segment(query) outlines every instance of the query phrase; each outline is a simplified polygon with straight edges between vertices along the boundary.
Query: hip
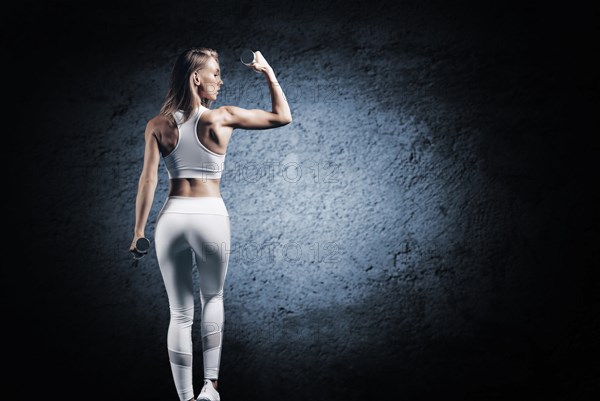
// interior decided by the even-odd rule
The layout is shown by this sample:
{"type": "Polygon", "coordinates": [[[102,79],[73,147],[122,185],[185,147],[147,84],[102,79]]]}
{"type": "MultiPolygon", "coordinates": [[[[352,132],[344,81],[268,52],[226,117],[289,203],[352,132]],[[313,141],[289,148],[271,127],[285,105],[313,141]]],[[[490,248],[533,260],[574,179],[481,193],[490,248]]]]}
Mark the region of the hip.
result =
{"type": "Polygon", "coordinates": [[[200,196],[196,197],[176,196],[167,196],[165,203],[159,213],[158,218],[164,214],[176,213],[177,214],[202,214],[217,215],[229,217],[228,210],[221,196],[200,196]]]}

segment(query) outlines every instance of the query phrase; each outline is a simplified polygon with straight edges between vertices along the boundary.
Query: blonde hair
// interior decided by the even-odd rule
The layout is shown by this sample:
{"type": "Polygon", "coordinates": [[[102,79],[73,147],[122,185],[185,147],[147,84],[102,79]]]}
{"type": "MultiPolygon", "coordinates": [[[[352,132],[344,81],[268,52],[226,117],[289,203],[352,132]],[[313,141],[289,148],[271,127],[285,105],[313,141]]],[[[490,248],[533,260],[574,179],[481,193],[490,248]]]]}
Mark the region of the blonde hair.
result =
{"type": "MultiPolygon", "coordinates": [[[[172,69],[168,91],[159,114],[166,115],[174,126],[175,124],[173,113],[178,110],[183,110],[183,121],[187,121],[194,110],[192,93],[194,88],[190,81],[191,74],[200,69],[204,68],[211,57],[219,64],[217,51],[204,47],[194,47],[186,50],[178,56],[172,69]]],[[[202,98],[201,101],[202,106],[209,108],[212,104],[213,100],[202,98]]]]}

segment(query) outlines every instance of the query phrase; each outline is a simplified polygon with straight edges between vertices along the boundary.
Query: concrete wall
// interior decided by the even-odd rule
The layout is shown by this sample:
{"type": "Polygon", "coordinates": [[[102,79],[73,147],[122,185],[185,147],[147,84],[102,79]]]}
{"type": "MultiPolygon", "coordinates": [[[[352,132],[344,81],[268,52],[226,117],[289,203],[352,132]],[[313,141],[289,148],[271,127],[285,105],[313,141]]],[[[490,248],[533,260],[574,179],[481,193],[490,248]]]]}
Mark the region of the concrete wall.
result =
{"type": "MultiPolygon", "coordinates": [[[[73,386],[82,385],[87,398],[176,400],[166,349],[168,303],[154,253],[135,265],[127,252],[132,236],[137,179],[142,167],[145,124],[160,108],[174,57],[187,46],[206,46],[219,50],[224,89],[214,107],[225,105],[270,109],[270,99],[264,78],[241,65],[237,56],[243,46],[260,50],[273,67],[289,101],[295,121],[284,128],[264,131],[234,130],[220,190],[232,218],[232,253],[225,291],[226,320],[220,382],[222,400],[344,400],[385,399],[506,400],[518,395],[573,400],[591,390],[593,379],[576,359],[595,346],[589,304],[594,298],[590,278],[592,240],[598,219],[590,214],[594,199],[587,194],[591,167],[588,117],[597,111],[597,80],[588,79],[594,69],[586,60],[584,38],[592,32],[584,9],[526,5],[407,1],[403,2],[310,1],[296,2],[147,2],[136,6],[123,3],[21,5],[9,10],[17,21],[43,28],[39,36],[15,23],[13,49],[22,62],[18,75],[31,77],[20,93],[19,135],[7,135],[14,161],[25,152],[34,157],[21,169],[11,162],[11,171],[28,175],[14,183],[27,190],[28,219],[9,215],[27,247],[17,276],[26,286],[16,286],[15,305],[31,305],[23,321],[35,338],[28,343],[38,367],[30,375],[39,392],[74,399],[73,386]]],[[[146,233],[153,238],[155,218],[168,193],[168,175],[161,161],[159,184],[146,233]]],[[[198,322],[195,337],[196,393],[201,387],[202,359],[198,322]]]]}

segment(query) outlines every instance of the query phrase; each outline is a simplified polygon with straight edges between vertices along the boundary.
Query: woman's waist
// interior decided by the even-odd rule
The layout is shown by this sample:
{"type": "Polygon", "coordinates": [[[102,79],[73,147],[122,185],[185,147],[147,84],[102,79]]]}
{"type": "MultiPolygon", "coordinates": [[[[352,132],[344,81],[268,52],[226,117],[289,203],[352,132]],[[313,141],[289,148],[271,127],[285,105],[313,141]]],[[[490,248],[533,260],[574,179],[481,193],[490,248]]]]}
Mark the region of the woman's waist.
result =
{"type": "Polygon", "coordinates": [[[169,196],[196,197],[220,197],[220,179],[208,179],[186,178],[172,178],[170,181],[169,196]]]}
{"type": "Polygon", "coordinates": [[[211,214],[229,216],[228,210],[222,197],[220,196],[185,196],[169,195],[166,200],[159,214],[166,213],[201,214],[211,214]]]}

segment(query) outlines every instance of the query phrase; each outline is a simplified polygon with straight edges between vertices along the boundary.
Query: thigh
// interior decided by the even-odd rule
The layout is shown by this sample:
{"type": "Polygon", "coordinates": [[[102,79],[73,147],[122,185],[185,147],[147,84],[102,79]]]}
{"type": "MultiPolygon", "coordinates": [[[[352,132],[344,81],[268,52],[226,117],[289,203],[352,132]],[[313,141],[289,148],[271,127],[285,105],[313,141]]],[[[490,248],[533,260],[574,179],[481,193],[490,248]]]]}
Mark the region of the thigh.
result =
{"type": "Polygon", "coordinates": [[[188,307],[193,305],[194,299],[193,295],[192,258],[191,249],[186,241],[185,234],[186,222],[185,215],[174,213],[167,213],[160,216],[157,222],[155,234],[155,246],[158,262],[171,307],[188,307]]]}
{"type": "Polygon", "coordinates": [[[207,214],[203,215],[195,215],[188,237],[189,243],[196,255],[196,263],[200,277],[200,287],[203,294],[215,294],[222,290],[227,271],[229,256],[231,249],[231,238],[230,221],[228,216],[214,215],[207,214]]]}

